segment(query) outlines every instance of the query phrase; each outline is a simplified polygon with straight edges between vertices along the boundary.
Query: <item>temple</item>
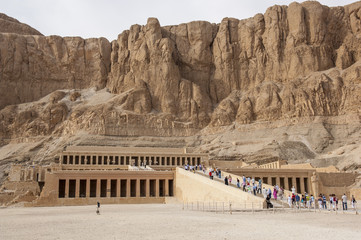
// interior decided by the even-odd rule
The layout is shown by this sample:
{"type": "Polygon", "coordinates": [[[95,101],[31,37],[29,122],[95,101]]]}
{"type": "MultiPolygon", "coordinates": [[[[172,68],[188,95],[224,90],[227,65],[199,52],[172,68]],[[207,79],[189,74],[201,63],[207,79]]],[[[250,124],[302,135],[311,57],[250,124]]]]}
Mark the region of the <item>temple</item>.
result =
{"type": "Polygon", "coordinates": [[[216,164],[209,160],[208,154],[198,153],[191,148],[159,148],[137,147],[68,146],[52,164],[45,166],[33,165],[27,166],[13,165],[11,169],[7,180],[1,188],[0,200],[4,202],[13,195],[12,203],[26,201],[28,206],[86,205],[95,203],[100,200],[104,204],[139,203],[165,203],[175,201],[203,201],[207,200],[222,201],[246,201],[259,202],[261,207],[264,199],[258,196],[254,196],[232,188],[225,188],[221,183],[212,181],[199,171],[200,167],[217,167],[221,169],[224,176],[232,175],[234,179],[244,176],[257,180],[261,179],[265,187],[270,188],[277,185],[289,191],[293,186],[299,194],[305,192],[315,195],[321,193],[342,195],[345,191],[349,196],[353,190],[350,187],[355,181],[359,174],[342,172],[334,167],[322,168],[315,168],[310,164],[289,164],[284,160],[279,160],[261,165],[249,164],[239,161],[240,166],[228,168],[225,161],[216,164]],[[192,173],[181,168],[186,165],[197,166],[197,172],[192,173]]]}

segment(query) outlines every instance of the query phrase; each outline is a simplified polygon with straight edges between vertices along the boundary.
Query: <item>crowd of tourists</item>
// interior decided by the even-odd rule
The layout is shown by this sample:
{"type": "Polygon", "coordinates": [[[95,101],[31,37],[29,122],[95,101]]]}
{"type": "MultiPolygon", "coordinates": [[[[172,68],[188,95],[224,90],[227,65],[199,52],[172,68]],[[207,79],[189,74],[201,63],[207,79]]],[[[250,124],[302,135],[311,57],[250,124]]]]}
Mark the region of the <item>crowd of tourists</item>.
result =
{"type": "MultiPolygon", "coordinates": [[[[273,188],[274,189],[262,187],[262,180],[260,179],[256,180],[253,178],[242,176],[240,180],[237,176],[235,182],[231,175],[229,175],[224,177],[224,185],[232,185],[232,182],[238,188],[253,195],[262,194],[265,199],[267,203],[267,207],[272,205],[270,201],[271,199],[278,200],[283,200],[284,193],[284,189],[276,184],[273,188]]],[[[287,202],[290,208],[312,208],[317,207],[320,209],[339,210],[339,201],[335,194],[329,195],[328,201],[324,194],[320,194],[316,200],[313,195],[306,192],[304,194],[300,194],[296,193],[296,188],[293,186],[291,189],[291,194],[288,195],[287,202]],[[318,201],[318,206],[316,205],[318,201]]],[[[212,180],[216,177],[222,180],[222,173],[220,169],[216,168],[209,168],[208,170],[202,165],[191,166],[185,164],[184,169],[194,172],[198,170],[208,174],[210,179],[212,180]]],[[[348,200],[346,194],[341,197],[342,207],[343,210],[348,210],[348,206],[347,204],[348,200]]],[[[356,204],[357,202],[353,194],[350,200],[352,208],[356,210],[356,204]]]]}

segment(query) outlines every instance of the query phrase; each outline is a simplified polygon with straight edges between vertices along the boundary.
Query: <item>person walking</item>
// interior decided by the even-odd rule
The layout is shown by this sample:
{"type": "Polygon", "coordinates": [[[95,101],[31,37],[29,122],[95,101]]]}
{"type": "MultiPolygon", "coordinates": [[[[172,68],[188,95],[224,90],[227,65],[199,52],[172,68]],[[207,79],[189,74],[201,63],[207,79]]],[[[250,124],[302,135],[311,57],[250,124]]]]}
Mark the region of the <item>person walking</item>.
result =
{"type": "Polygon", "coordinates": [[[101,202],[97,201],[97,207],[96,211],[97,215],[100,215],[100,203],[101,202]]]}
{"type": "Polygon", "coordinates": [[[323,201],[321,193],[318,198],[319,209],[323,208],[323,201]]]}
{"type": "Polygon", "coordinates": [[[273,196],[276,201],[277,199],[277,191],[276,186],[273,191],[273,196]]]}
{"type": "Polygon", "coordinates": [[[356,208],[356,204],[357,202],[354,196],[355,195],[352,195],[351,200],[352,208],[355,209],[356,208]]]}
{"type": "Polygon", "coordinates": [[[343,210],[345,211],[346,210],[347,212],[347,197],[344,192],[344,195],[342,197],[342,202],[343,210]]]}
{"type": "Polygon", "coordinates": [[[262,191],[264,198],[268,197],[267,196],[267,190],[264,186],[262,191]]]}
{"type": "Polygon", "coordinates": [[[227,175],[224,179],[225,185],[228,185],[228,180],[227,175]]]}
{"type": "Polygon", "coordinates": [[[237,177],[237,188],[240,188],[240,181],[237,177]]]}
{"type": "Polygon", "coordinates": [[[290,195],[288,195],[288,203],[290,208],[292,208],[292,199],[290,195]]]}

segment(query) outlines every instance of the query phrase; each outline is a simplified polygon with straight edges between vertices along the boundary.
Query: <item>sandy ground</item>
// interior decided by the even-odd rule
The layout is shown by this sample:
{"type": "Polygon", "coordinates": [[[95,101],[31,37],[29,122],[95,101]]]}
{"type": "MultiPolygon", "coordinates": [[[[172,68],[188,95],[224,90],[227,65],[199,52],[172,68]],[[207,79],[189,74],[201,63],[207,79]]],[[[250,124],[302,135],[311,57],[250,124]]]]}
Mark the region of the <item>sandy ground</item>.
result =
{"type": "Polygon", "coordinates": [[[289,212],[275,213],[269,212],[255,213],[247,212],[228,214],[192,211],[182,210],[182,205],[158,205],[150,204],[148,205],[101,205],[101,215],[96,215],[94,206],[54,207],[30,208],[8,208],[0,209],[0,239],[127,239],[218,239],[303,239],[361,239],[361,215],[345,214],[302,212],[301,213],[289,212]]]}

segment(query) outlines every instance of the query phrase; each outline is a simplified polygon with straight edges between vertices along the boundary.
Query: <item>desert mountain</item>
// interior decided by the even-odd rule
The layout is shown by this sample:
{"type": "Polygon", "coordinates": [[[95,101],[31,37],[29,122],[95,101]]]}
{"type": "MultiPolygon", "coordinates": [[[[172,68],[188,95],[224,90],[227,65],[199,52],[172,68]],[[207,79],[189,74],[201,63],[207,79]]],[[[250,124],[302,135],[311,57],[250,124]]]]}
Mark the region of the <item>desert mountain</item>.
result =
{"type": "Polygon", "coordinates": [[[130,29],[119,34],[118,39],[111,42],[104,38],[84,39],[77,37],[42,36],[39,32],[5,15],[0,15],[0,164],[5,170],[10,162],[49,162],[67,145],[175,146],[180,147],[189,146],[210,154],[212,159],[234,160],[241,159],[250,162],[264,162],[280,158],[295,162],[310,162],[321,167],[333,164],[345,169],[356,169],[360,166],[361,104],[361,3],[331,8],[314,1],[309,1],[285,6],[272,6],[265,13],[243,20],[225,17],[220,24],[198,21],[172,26],[162,27],[157,19],[149,18],[145,26],[133,25],[130,29]]]}

